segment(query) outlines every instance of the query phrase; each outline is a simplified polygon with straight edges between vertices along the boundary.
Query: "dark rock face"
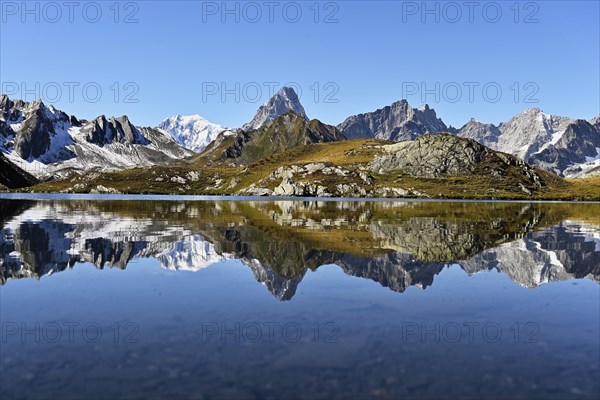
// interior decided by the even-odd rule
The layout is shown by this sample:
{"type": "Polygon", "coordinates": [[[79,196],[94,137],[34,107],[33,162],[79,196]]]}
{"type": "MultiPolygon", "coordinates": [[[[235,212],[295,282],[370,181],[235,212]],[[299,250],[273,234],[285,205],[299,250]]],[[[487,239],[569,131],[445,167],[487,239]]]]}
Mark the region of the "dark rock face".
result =
{"type": "Polygon", "coordinates": [[[56,125],[62,123],[68,123],[69,117],[64,113],[60,111],[46,107],[42,102],[24,103],[22,101],[14,102],[7,102],[9,106],[8,117],[5,121],[22,121],[19,131],[15,134],[14,143],[15,149],[21,158],[28,160],[40,157],[47,152],[50,147],[52,137],[56,135],[56,125]]]}
{"type": "Polygon", "coordinates": [[[94,143],[101,147],[107,144],[114,143],[147,145],[151,142],[142,135],[140,131],[134,126],[130,122],[127,116],[123,116],[116,118],[112,117],[108,121],[105,116],[101,116],[83,126],[82,131],[85,135],[86,140],[90,143],[94,143]]]}
{"type": "Polygon", "coordinates": [[[43,102],[39,101],[28,103],[18,100],[12,101],[6,96],[0,96],[0,111],[2,114],[2,120],[0,120],[0,139],[3,139],[3,146],[5,150],[14,150],[22,159],[30,161],[46,154],[50,148],[52,139],[57,135],[57,127],[63,127],[69,123],[70,117],[62,111],[57,110],[52,107],[47,107],[43,102]],[[20,124],[18,131],[15,132],[9,125],[9,124],[20,124]],[[9,137],[13,139],[9,143],[7,140],[9,137]]]}
{"type": "Polygon", "coordinates": [[[13,189],[26,187],[35,185],[40,182],[35,177],[20,168],[11,162],[0,152],[0,184],[8,188],[13,189]]]}
{"type": "Polygon", "coordinates": [[[363,258],[350,255],[344,255],[335,263],[340,266],[346,274],[353,276],[371,280],[393,291],[401,293],[405,291],[408,287],[417,285],[423,288],[427,288],[433,284],[434,277],[442,271],[446,264],[439,263],[431,263],[419,261],[409,254],[396,253],[392,253],[384,256],[373,258],[363,258]]]}
{"type": "Polygon", "coordinates": [[[556,144],[552,144],[539,153],[533,155],[530,160],[533,165],[561,174],[574,164],[585,162],[587,157],[594,157],[598,156],[597,148],[600,148],[600,133],[595,126],[584,120],[579,120],[569,125],[561,138],[556,144]]]}
{"type": "Polygon", "coordinates": [[[370,163],[371,171],[382,173],[393,171],[399,171],[409,176],[427,178],[480,175],[495,178],[508,176],[511,168],[516,168],[527,185],[541,186],[543,182],[541,178],[534,169],[518,158],[510,155],[494,151],[473,140],[461,138],[448,134],[427,134],[413,141],[402,142],[384,147],[388,155],[378,156],[370,163]]]}
{"type": "Polygon", "coordinates": [[[51,137],[55,132],[53,125],[51,122],[44,118],[43,111],[39,108],[35,113],[35,114],[24,121],[22,126],[23,128],[22,133],[15,138],[15,148],[21,158],[26,160],[39,157],[45,153],[49,149],[51,137]]]}
{"type": "Polygon", "coordinates": [[[425,133],[442,132],[447,131],[448,127],[437,116],[434,110],[430,108],[426,105],[418,109],[412,108],[405,99],[375,111],[350,117],[336,127],[349,139],[362,138],[376,138],[397,141],[411,140],[425,133]]]}

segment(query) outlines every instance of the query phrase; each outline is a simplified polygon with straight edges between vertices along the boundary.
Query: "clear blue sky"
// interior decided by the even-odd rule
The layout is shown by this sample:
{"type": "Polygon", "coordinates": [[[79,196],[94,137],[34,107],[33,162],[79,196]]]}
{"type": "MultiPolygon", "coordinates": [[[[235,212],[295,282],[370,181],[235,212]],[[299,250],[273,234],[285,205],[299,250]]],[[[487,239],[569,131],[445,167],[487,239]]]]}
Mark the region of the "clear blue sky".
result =
{"type": "Polygon", "coordinates": [[[145,1],[129,2],[99,1],[101,17],[94,3],[82,1],[71,9],[60,2],[28,2],[26,11],[21,2],[1,1],[0,76],[3,92],[29,100],[37,96],[70,114],[89,119],[99,115],[129,115],[135,124],[153,126],[170,115],[197,113],[214,122],[235,128],[251,119],[258,106],[269,99],[269,82],[295,82],[302,90],[302,102],[309,116],[335,125],[350,115],[374,110],[406,97],[414,107],[421,105],[424,88],[427,102],[448,123],[459,127],[471,117],[496,124],[529,107],[541,107],[545,112],[587,119],[600,114],[600,9],[598,1],[549,1],[527,2],[473,2],[473,9],[463,1],[451,2],[423,2],[383,1],[321,1],[273,2],[227,2],[233,13],[227,14],[222,2],[182,1],[145,1]],[[222,100],[221,88],[215,89],[214,82],[232,91],[222,100]],[[102,88],[102,96],[96,96],[96,87],[102,88]]]}

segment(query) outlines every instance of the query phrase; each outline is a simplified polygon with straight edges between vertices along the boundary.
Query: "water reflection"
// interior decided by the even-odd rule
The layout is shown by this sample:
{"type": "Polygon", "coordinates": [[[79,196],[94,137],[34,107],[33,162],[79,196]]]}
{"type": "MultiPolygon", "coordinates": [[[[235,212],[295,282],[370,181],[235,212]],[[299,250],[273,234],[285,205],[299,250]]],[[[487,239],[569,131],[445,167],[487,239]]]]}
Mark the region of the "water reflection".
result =
{"type": "Polygon", "coordinates": [[[0,280],[3,285],[10,279],[36,278],[57,273],[83,262],[91,263],[100,269],[107,267],[125,269],[133,259],[154,257],[165,269],[197,271],[223,259],[237,259],[249,267],[256,278],[279,300],[291,300],[306,272],[327,264],[336,264],[348,275],[369,279],[397,292],[402,292],[411,286],[426,288],[434,283],[435,276],[450,264],[458,264],[469,275],[482,271],[497,270],[519,285],[532,288],[548,282],[587,278],[600,282],[600,211],[598,204],[499,203],[367,202],[269,201],[203,201],[199,202],[149,201],[42,201],[0,200],[0,280]]]}

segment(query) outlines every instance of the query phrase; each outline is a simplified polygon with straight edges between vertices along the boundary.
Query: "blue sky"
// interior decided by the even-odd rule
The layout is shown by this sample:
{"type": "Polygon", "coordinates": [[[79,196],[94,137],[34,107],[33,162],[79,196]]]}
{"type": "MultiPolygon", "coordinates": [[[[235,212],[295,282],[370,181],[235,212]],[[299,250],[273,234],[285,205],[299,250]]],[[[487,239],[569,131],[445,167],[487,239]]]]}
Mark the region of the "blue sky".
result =
{"type": "Polygon", "coordinates": [[[37,96],[70,114],[89,119],[99,115],[129,115],[134,123],[151,127],[172,114],[199,114],[214,122],[236,128],[251,119],[258,106],[267,101],[272,89],[290,83],[301,90],[301,100],[309,116],[334,125],[353,114],[375,110],[405,97],[415,108],[425,101],[449,124],[460,126],[471,117],[496,124],[529,107],[541,107],[545,112],[587,119],[600,114],[600,9],[598,1],[479,2],[343,1],[204,2],[200,1],[121,1],[77,2],[71,9],[62,2],[26,2],[2,1],[0,5],[0,80],[4,94],[29,100],[37,96]]]}

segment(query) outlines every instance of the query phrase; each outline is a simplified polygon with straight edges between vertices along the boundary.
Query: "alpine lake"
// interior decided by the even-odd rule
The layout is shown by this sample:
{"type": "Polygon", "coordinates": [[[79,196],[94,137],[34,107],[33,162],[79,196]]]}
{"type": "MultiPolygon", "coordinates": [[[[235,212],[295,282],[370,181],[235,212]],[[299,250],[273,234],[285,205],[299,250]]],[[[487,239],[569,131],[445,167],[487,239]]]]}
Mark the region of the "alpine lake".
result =
{"type": "Polygon", "coordinates": [[[144,196],[8,194],[0,196],[0,399],[243,398],[253,399],[330,398],[457,399],[470,398],[600,399],[600,203],[309,199],[144,196]]]}

